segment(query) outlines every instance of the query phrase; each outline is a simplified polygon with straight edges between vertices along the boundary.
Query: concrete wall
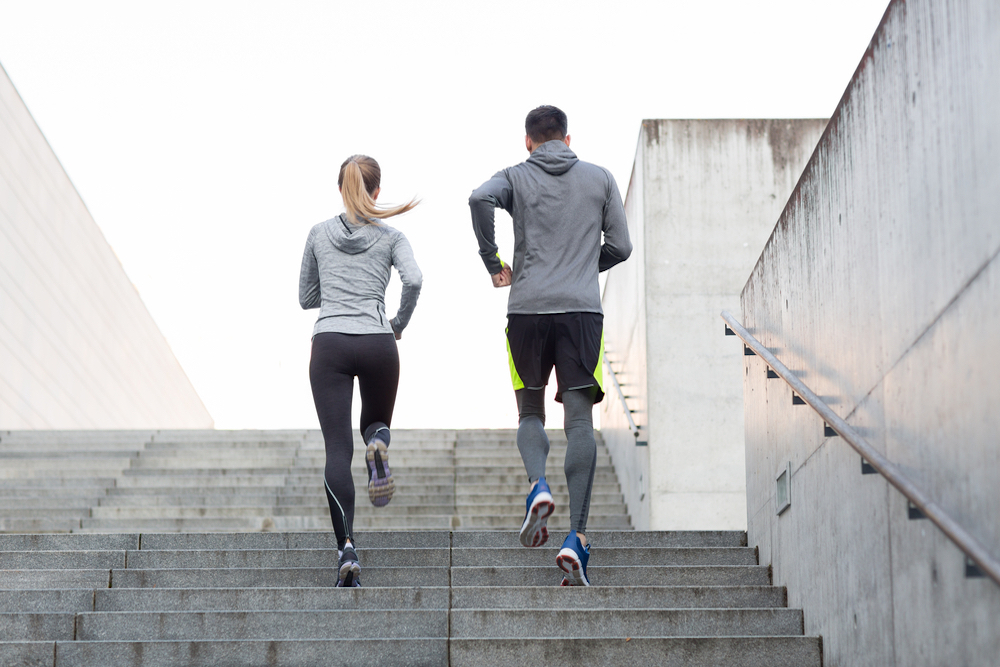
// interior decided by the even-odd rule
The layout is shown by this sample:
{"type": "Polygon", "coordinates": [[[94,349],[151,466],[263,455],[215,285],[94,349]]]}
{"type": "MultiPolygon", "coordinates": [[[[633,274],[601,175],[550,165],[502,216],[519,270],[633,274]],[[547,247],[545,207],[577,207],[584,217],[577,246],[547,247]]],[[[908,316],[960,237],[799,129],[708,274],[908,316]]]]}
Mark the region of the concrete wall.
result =
{"type": "Polygon", "coordinates": [[[746,524],[742,391],[738,350],[723,335],[719,311],[738,308],[740,289],[826,124],[825,120],[650,120],[643,123],[626,201],[630,230],[636,246],[632,259],[610,272],[604,294],[608,355],[629,386],[630,406],[645,429],[649,448],[639,452],[632,438],[622,433],[623,411],[616,399],[603,402],[601,430],[612,451],[636,527],[656,529],[744,529],[746,524]]]}
{"type": "MultiPolygon", "coordinates": [[[[644,442],[648,436],[647,405],[647,348],[645,282],[646,266],[645,221],[642,196],[643,164],[638,158],[634,164],[624,203],[630,239],[633,245],[632,256],[608,272],[602,298],[604,315],[605,353],[628,400],[634,421],[642,432],[641,438],[644,442]]],[[[636,447],[636,439],[630,429],[621,400],[611,383],[605,381],[606,396],[600,407],[600,421],[601,431],[616,470],[633,526],[641,530],[650,529],[650,486],[649,447],[636,447]]]]}
{"type": "MultiPolygon", "coordinates": [[[[1000,412],[1000,79],[1000,6],[993,0],[909,0],[892,3],[742,293],[744,324],[810,387],[990,550],[1000,558],[1000,412]]],[[[964,578],[964,555],[926,520],[908,520],[906,500],[879,475],[862,475],[859,457],[839,438],[823,438],[822,423],[807,406],[792,406],[789,388],[780,380],[767,380],[759,357],[744,361],[750,545],[759,546],[761,563],[772,563],[775,584],[788,586],[789,606],[804,608],[806,633],[824,636],[825,665],[995,665],[1000,654],[1000,586],[986,578],[964,578]],[[774,511],[775,477],[790,461],[792,468],[792,507],[779,517],[774,511]]]]}
{"type": "Polygon", "coordinates": [[[0,68],[0,429],[135,428],[212,428],[213,421],[32,117],[5,72],[0,68]]]}

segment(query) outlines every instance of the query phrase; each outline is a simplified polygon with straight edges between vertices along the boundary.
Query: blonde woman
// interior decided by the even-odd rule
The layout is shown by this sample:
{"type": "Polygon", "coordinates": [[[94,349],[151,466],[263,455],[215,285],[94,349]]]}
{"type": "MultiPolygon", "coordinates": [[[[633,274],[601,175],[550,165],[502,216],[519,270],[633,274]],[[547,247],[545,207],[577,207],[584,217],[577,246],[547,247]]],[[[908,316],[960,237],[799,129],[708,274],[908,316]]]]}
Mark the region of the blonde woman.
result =
{"type": "Polygon", "coordinates": [[[338,544],[339,570],[337,587],[360,586],[360,568],[352,532],[356,492],[351,473],[353,450],[351,411],[354,381],[357,376],[362,405],[360,431],[366,444],[369,499],[377,507],[385,506],[393,497],[394,483],[388,460],[389,430],[398,386],[399,358],[396,344],[413,313],[423,279],[405,235],[380,221],[408,211],[418,204],[415,199],[399,207],[384,208],[375,204],[380,192],[380,167],[373,158],[355,154],[341,165],[338,181],[346,212],[313,227],[307,239],[300,274],[299,297],[302,309],[320,308],[313,334],[309,377],[327,454],[324,483],[338,544]],[[385,315],[385,292],[392,266],[396,268],[402,281],[401,303],[394,319],[385,315]]]}

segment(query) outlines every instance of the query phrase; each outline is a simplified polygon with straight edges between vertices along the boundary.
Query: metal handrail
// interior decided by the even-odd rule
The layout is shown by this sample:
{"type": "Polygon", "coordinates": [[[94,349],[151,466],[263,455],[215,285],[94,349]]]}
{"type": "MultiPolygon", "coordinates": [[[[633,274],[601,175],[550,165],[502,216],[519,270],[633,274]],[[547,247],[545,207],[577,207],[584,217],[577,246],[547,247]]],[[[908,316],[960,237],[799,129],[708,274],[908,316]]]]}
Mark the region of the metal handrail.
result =
{"type": "Polygon", "coordinates": [[[739,323],[727,310],[720,314],[733,332],[743,340],[744,344],[760,357],[809,405],[856,451],[878,472],[908,499],[994,581],[1000,585],[1000,565],[981,544],[903,473],[898,467],[879,452],[842,419],[739,323]]]}
{"type": "Polygon", "coordinates": [[[606,354],[603,356],[613,385],[620,399],[630,430],[637,441],[640,436],[640,432],[633,419],[624,394],[618,381],[616,375],[606,354]]]}

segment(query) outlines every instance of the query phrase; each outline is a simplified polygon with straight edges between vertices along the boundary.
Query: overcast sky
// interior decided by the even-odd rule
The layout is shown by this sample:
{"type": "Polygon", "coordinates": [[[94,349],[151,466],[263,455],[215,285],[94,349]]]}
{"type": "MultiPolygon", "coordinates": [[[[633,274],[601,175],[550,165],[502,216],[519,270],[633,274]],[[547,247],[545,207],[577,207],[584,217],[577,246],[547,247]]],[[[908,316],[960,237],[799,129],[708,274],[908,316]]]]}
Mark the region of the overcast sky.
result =
{"type": "MultiPolygon", "coordinates": [[[[306,374],[314,315],[298,308],[296,283],[307,230],[343,210],[335,182],[340,162],[353,153],[368,153],[383,165],[382,202],[400,203],[415,195],[424,201],[415,211],[389,222],[408,235],[425,278],[420,302],[400,345],[402,371],[394,427],[512,427],[517,424],[503,335],[507,291],[493,289],[478,254],[468,215],[467,195],[497,170],[524,160],[523,119],[529,109],[553,103],[568,112],[573,148],[582,159],[607,166],[626,192],[641,119],[828,117],[834,110],[885,10],[886,0],[566,2],[178,2],[64,2],[0,0],[0,59],[220,428],[313,428],[317,423],[306,374]]],[[[509,219],[500,224],[501,255],[510,258],[509,219]]],[[[398,279],[394,278],[386,309],[392,315],[398,303],[398,279]]],[[[548,424],[561,425],[561,412],[554,412],[548,424]]]]}

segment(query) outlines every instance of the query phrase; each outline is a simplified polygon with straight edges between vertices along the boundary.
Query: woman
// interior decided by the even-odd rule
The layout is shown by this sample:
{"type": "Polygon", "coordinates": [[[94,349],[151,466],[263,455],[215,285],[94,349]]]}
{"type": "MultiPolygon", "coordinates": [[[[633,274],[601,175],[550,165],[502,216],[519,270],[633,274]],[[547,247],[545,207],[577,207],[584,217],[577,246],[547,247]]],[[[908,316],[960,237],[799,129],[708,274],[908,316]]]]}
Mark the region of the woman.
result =
{"type": "Polygon", "coordinates": [[[389,429],[398,385],[399,359],[396,345],[414,310],[423,280],[405,235],[379,221],[408,211],[418,205],[416,199],[395,208],[383,208],[375,204],[380,191],[380,168],[376,161],[368,156],[354,155],[341,165],[338,181],[346,212],[311,228],[306,245],[300,275],[299,297],[302,309],[321,308],[312,339],[310,382],[326,448],[325,487],[338,544],[339,564],[338,586],[360,586],[360,568],[352,534],[356,492],[351,473],[353,442],[350,419],[354,380],[357,376],[362,404],[360,430],[365,441],[369,498],[376,507],[384,506],[392,499],[394,483],[388,462],[389,429]],[[402,296],[397,315],[390,320],[385,316],[385,291],[394,265],[402,281],[402,296]]]}

